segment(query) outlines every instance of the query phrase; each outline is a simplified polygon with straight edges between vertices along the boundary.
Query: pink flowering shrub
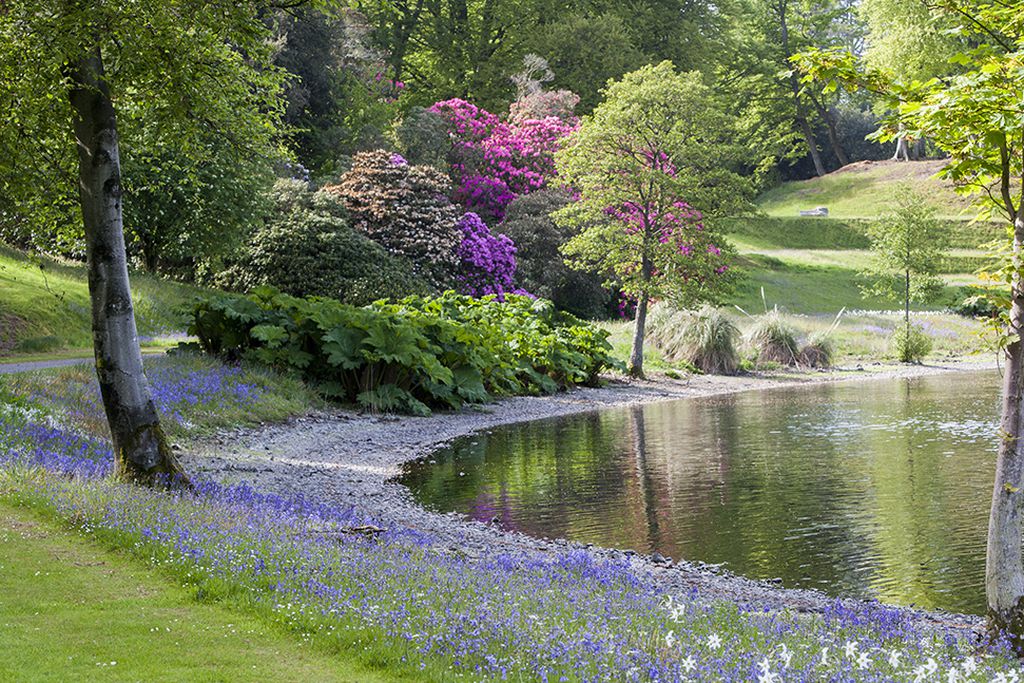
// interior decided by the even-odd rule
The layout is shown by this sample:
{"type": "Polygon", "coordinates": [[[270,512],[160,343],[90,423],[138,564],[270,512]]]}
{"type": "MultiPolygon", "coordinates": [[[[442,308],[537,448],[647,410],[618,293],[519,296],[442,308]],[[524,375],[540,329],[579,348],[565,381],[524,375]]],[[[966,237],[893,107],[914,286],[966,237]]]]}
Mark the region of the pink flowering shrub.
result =
{"type": "Polygon", "coordinates": [[[494,294],[502,301],[506,293],[522,293],[515,290],[513,285],[516,266],[516,249],[511,239],[502,234],[494,235],[480,217],[476,213],[468,212],[458,221],[462,232],[462,241],[457,251],[460,262],[460,273],[459,278],[463,293],[478,297],[494,294]]]}
{"type": "Polygon", "coordinates": [[[579,123],[574,117],[564,120],[554,115],[541,119],[519,119],[508,122],[464,100],[454,99],[436,103],[430,110],[443,116],[456,144],[451,166],[454,185],[453,199],[490,223],[499,222],[504,216],[506,208],[516,197],[542,189],[555,174],[554,156],[561,140],[575,131],[579,123]]]}

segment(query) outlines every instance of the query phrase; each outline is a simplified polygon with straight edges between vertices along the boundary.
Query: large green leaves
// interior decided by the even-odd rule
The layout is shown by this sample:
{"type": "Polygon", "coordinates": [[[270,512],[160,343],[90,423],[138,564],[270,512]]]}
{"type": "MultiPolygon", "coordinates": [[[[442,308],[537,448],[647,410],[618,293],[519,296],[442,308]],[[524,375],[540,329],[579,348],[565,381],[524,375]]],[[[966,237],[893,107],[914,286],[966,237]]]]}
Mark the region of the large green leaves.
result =
{"type": "Polygon", "coordinates": [[[242,356],[300,374],[329,398],[355,403],[367,409],[425,414],[431,407],[458,408],[467,403],[481,403],[502,395],[548,393],[577,384],[595,384],[601,371],[618,363],[612,358],[606,332],[555,309],[549,302],[511,295],[502,303],[491,298],[475,299],[450,293],[437,298],[411,297],[396,303],[379,302],[360,309],[331,300],[306,300],[284,295],[270,288],[258,288],[249,297],[220,295],[196,303],[191,329],[205,350],[235,358],[242,356]]]}

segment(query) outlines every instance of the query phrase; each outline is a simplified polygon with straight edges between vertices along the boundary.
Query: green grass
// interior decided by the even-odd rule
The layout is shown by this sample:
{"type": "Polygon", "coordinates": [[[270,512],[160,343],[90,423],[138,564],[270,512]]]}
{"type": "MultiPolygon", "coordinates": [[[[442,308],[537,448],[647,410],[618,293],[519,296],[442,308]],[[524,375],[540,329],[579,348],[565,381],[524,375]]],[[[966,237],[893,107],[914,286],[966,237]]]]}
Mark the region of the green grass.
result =
{"type": "Polygon", "coordinates": [[[323,651],[273,625],[221,605],[200,603],[185,589],[120,554],[102,548],[33,514],[0,502],[0,653],[0,680],[26,683],[40,681],[334,681],[367,682],[407,680],[372,669],[349,655],[323,651]]]}
{"type": "MultiPolygon", "coordinates": [[[[86,272],[83,266],[65,264],[43,258],[30,258],[23,253],[0,245],[0,356],[15,354],[45,354],[70,350],[77,351],[91,349],[90,310],[86,272]]],[[[139,335],[145,339],[184,331],[187,324],[184,308],[203,289],[136,272],[131,279],[139,335]]]]}
{"type": "Polygon", "coordinates": [[[830,217],[839,219],[874,218],[885,212],[889,189],[896,183],[906,182],[916,189],[942,218],[957,218],[970,217],[969,200],[956,194],[951,183],[933,177],[945,165],[942,160],[914,162],[896,162],[884,161],[856,163],[822,177],[786,183],[764,194],[758,201],[759,208],[771,217],[797,217],[800,211],[825,206],[829,209],[830,217]]]}

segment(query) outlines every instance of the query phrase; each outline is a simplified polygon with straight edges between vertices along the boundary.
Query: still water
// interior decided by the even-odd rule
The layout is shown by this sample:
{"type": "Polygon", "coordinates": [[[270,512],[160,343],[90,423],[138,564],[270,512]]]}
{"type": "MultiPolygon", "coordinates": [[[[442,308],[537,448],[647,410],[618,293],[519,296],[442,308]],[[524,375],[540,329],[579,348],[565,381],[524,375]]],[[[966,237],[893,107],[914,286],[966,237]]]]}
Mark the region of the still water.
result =
{"type": "Polygon", "coordinates": [[[464,438],[427,460],[410,464],[402,478],[420,502],[435,509],[459,511],[482,521],[498,517],[504,527],[534,534],[723,564],[733,572],[757,578],[781,578],[786,587],[814,587],[834,595],[854,595],[925,607],[982,613],[985,534],[995,458],[999,379],[994,371],[905,380],[871,381],[751,392],[705,399],[690,399],[506,426],[464,438]]]}

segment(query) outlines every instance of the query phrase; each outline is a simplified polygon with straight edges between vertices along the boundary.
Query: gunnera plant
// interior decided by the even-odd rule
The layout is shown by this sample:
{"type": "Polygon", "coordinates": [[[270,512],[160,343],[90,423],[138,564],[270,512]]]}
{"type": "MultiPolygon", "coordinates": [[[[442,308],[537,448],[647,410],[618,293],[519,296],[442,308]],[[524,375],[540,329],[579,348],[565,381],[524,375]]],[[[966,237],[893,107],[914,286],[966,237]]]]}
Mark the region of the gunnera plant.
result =
{"type": "Polygon", "coordinates": [[[933,344],[932,339],[918,327],[913,325],[898,325],[889,340],[890,350],[900,362],[909,363],[919,363],[931,352],[933,344]]]}
{"type": "Polygon", "coordinates": [[[754,353],[758,364],[766,363],[778,363],[784,365],[797,365],[799,349],[796,339],[796,332],[794,328],[783,320],[776,309],[755,317],[752,327],[746,332],[746,343],[754,353]]]}
{"type": "Polygon", "coordinates": [[[799,352],[799,364],[814,368],[829,368],[833,363],[835,355],[835,348],[832,336],[827,332],[819,331],[811,334],[808,338],[806,343],[799,352]]]}

